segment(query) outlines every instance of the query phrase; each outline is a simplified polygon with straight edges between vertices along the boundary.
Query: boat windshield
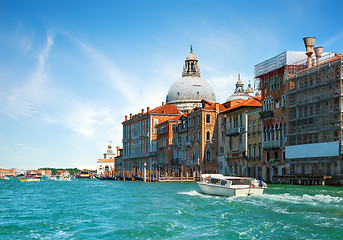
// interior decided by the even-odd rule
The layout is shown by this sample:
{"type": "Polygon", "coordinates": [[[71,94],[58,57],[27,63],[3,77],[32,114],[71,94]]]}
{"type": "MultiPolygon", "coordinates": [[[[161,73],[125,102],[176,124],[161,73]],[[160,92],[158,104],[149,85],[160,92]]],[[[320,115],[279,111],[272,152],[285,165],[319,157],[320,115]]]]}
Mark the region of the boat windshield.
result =
{"type": "Polygon", "coordinates": [[[227,181],[225,180],[213,178],[211,178],[210,183],[214,184],[223,185],[223,186],[227,184],[227,181]]]}
{"type": "Polygon", "coordinates": [[[233,182],[230,184],[235,185],[250,185],[250,179],[229,179],[233,182]]]}

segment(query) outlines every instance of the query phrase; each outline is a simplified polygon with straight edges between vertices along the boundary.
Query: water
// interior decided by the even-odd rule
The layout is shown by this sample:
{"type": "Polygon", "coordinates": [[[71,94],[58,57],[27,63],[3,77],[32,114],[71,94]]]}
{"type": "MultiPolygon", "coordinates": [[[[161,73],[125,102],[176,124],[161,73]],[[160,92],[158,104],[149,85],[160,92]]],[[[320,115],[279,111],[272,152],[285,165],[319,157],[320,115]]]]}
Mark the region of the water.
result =
{"type": "Polygon", "coordinates": [[[76,180],[69,182],[48,181],[28,183],[20,183],[15,178],[8,181],[0,181],[0,239],[279,239],[343,239],[343,187],[310,186],[270,185],[263,196],[251,196],[244,198],[206,196],[202,194],[195,183],[153,183],[89,180],[76,180]]]}

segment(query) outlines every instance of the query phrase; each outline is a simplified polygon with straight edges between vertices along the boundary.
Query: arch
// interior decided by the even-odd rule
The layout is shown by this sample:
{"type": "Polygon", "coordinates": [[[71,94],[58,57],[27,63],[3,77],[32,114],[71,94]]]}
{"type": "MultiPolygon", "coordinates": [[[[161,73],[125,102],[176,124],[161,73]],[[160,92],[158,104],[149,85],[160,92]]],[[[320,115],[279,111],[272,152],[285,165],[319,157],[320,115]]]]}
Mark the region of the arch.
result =
{"type": "Polygon", "coordinates": [[[105,166],[105,171],[109,171],[109,167],[107,166],[105,166]]]}
{"type": "Polygon", "coordinates": [[[209,141],[211,140],[211,135],[210,131],[207,131],[206,134],[206,140],[209,141]]]}
{"type": "Polygon", "coordinates": [[[208,162],[212,162],[211,154],[211,150],[209,149],[207,149],[206,152],[206,161],[208,162]]]}

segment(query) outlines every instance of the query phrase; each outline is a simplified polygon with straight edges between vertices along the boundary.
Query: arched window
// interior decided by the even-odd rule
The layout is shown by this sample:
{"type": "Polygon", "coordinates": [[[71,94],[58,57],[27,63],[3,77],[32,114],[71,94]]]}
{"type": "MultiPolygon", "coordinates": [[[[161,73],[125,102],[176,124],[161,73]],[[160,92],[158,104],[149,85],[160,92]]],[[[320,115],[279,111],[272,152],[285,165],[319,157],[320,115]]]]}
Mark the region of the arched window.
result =
{"type": "Polygon", "coordinates": [[[211,135],[210,131],[207,131],[206,136],[206,140],[209,141],[211,140],[211,135]]]}
{"type": "Polygon", "coordinates": [[[107,165],[105,168],[105,171],[109,171],[109,167],[107,165]]]}
{"type": "Polygon", "coordinates": [[[207,149],[206,154],[206,160],[207,162],[211,162],[212,161],[211,157],[211,153],[210,149],[207,149]]]}

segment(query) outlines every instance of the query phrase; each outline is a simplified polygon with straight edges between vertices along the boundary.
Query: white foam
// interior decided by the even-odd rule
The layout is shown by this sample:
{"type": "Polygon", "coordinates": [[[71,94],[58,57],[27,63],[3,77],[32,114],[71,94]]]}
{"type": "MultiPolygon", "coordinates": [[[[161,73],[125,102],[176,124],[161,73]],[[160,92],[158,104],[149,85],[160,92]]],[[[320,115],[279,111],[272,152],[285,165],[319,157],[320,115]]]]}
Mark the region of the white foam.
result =
{"type": "Polygon", "coordinates": [[[329,204],[332,203],[343,203],[343,198],[341,197],[335,197],[328,195],[318,194],[313,196],[305,194],[301,196],[293,195],[288,194],[290,193],[287,193],[283,194],[269,194],[261,195],[261,198],[268,199],[275,201],[284,202],[289,202],[295,204],[304,204],[317,205],[323,203],[329,204]]]}

